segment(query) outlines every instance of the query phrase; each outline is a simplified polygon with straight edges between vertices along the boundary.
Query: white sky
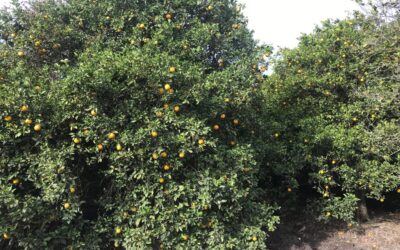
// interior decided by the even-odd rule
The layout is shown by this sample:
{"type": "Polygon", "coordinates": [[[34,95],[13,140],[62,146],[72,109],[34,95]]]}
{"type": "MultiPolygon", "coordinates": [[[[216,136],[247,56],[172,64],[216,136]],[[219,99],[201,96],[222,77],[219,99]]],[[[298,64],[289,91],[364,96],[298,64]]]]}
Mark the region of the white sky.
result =
{"type": "MultiPolygon", "coordinates": [[[[345,18],[348,12],[357,8],[357,4],[352,0],[238,0],[240,3],[245,4],[244,13],[249,18],[249,28],[253,30],[256,39],[263,43],[272,44],[275,48],[276,46],[294,48],[297,44],[297,38],[303,33],[308,33],[312,31],[315,25],[328,18],[345,18]]],[[[0,0],[0,7],[10,2],[10,0],[0,0]]]]}
{"type": "Polygon", "coordinates": [[[297,38],[303,33],[309,33],[313,31],[315,25],[328,18],[345,18],[349,11],[358,9],[358,5],[353,0],[237,0],[246,6],[243,11],[248,18],[249,22],[249,28],[253,30],[256,39],[263,43],[272,44],[275,48],[276,46],[294,48],[297,44],[297,38]]]}

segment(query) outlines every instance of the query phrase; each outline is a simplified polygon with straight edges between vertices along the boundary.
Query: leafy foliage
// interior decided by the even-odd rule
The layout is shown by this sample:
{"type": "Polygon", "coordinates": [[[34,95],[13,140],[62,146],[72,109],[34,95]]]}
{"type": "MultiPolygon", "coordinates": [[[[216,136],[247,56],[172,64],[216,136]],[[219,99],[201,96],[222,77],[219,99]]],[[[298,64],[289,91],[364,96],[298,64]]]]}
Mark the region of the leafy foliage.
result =
{"type": "Polygon", "coordinates": [[[258,82],[262,81],[262,74],[256,67],[260,50],[255,44],[235,1],[158,1],[88,0],[54,1],[46,0],[24,5],[15,0],[11,11],[1,11],[0,26],[2,41],[0,48],[1,57],[0,110],[1,119],[0,136],[0,230],[3,234],[2,248],[49,249],[105,249],[113,246],[133,249],[264,249],[267,232],[273,230],[278,219],[274,214],[276,208],[267,203],[257,186],[260,131],[258,117],[254,112],[261,97],[258,82]]]}
{"type": "Polygon", "coordinates": [[[267,145],[265,179],[281,177],[281,186],[289,189],[306,186],[310,183],[321,195],[321,201],[326,207],[322,212],[329,210],[332,217],[349,221],[353,220],[357,205],[353,198],[362,199],[366,196],[383,202],[386,193],[397,190],[400,185],[400,116],[399,109],[400,105],[399,64],[399,37],[400,25],[398,15],[387,19],[376,14],[383,13],[375,10],[374,14],[364,15],[359,12],[347,20],[326,21],[311,34],[301,36],[298,48],[281,50],[274,65],[274,73],[268,80],[264,90],[266,98],[265,104],[266,130],[269,136],[267,145]]]}

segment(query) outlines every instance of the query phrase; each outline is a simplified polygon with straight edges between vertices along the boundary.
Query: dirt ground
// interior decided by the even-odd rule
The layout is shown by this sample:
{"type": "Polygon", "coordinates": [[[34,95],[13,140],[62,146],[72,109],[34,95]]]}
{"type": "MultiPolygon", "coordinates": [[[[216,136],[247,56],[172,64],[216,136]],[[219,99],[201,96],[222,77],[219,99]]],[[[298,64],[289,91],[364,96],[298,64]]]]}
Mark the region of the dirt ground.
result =
{"type": "Polygon", "coordinates": [[[376,215],[369,222],[356,226],[349,227],[346,225],[326,225],[314,222],[309,222],[296,218],[287,218],[283,220],[277,231],[272,234],[269,244],[271,250],[400,250],[400,212],[395,213],[387,213],[376,215]]]}

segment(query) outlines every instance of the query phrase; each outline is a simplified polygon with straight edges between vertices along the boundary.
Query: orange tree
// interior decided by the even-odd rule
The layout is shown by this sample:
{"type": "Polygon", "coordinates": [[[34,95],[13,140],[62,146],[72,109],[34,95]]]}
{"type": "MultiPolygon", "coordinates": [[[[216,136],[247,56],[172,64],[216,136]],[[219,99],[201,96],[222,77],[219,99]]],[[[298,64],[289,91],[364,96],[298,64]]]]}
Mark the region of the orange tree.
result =
{"type": "Polygon", "coordinates": [[[21,4],[15,0],[12,9],[0,11],[0,78],[0,215],[1,249],[105,249],[110,247],[132,249],[264,249],[267,232],[272,230],[278,219],[274,215],[275,207],[266,203],[257,186],[260,131],[258,126],[259,84],[262,80],[257,57],[260,52],[235,1],[221,1],[173,0],[169,1],[79,0],[59,1],[45,0],[21,4]]]}
{"type": "Polygon", "coordinates": [[[400,28],[397,1],[392,4],[384,4],[385,12],[378,5],[373,7],[374,12],[367,14],[357,13],[350,19],[339,21],[326,21],[312,33],[301,37],[299,46],[294,49],[286,49],[281,51],[274,65],[274,73],[267,81],[265,88],[265,114],[267,140],[265,180],[271,179],[280,184],[279,194],[285,191],[284,195],[285,199],[293,195],[292,191],[300,187],[305,189],[310,183],[321,195],[319,211],[321,219],[334,218],[352,222],[358,209],[360,219],[368,219],[366,197],[385,202],[385,195],[393,191],[400,192],[400,171],[399,152],[400,148],[399,77],[399,35],[400,28]],[[392,13],[389,18],[381,13],[392,13]]]}

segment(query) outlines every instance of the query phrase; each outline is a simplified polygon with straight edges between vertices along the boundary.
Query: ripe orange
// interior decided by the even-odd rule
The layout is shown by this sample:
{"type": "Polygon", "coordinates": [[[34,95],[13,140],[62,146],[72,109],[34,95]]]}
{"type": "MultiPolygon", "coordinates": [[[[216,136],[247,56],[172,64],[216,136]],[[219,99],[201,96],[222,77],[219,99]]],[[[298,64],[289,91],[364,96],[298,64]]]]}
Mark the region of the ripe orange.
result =
{"type": "Polygon", "coordinates": [[[63,206],[65,209],[69,209],[71,206],[71,204],[67,202],[66,203],[65,202],[63,206]]]}
{"type": "Polygon", "coordinates": [[[34,129],[35,132],[40,132],[42,128],[41,125],[42,124],[37,123],[39,124],[35,124],[34,129]]]}
{"type": "Polygon", "coordinates": [[[116,138],[116,134],[113,132],[112,132],[108,134],[108,139],[113,140],[116,138]]]}
{"type": "Polygon", "coordinates": [[[74,138],[73,141],[75,144],[80,144],[81,141],[80,138],[74,138]]]}
{"type": "Polygon", "coordinates": [[[25,56],[25,52],[24,51],[20,51],[17,53],[18,57],[24,57],[25,56]]]}
{"type": "Polygon", "coordinates": [[[199,139],[198,142],[199,145],[203,145],[205,142],[205,140],[203,139],[199,139]]]}
{"type": "Polygon", "coordinates": [[[220,117],[221,119],[225,119],[226,117],[226,115],[225,114],[221,114],[220,117]]]}
{"type": "Polygon", "coordinates": [[[179,158],[183,159],[184,157],[185,159],[185,151],[184,153],[183,151],[179,153],[179,158]]]}
{"type": "Polygon", "coordinates": [[[252,241],[257,241],[257,237],[256,236],[252,236],[252,241]]]}
{"type": "Polygon", "coordinates": [[[180,110],[180,105],[179,107],[178,105],[174,107],[174,110],[177,114],[180,110]]]}
{"type": "Polygon", "coordinates": [[[182,240],[187,241],[189,239],[189,235],[185,234],[182,235],[182,240]]]}
{"type": "Polygon", "coordinates": [[[165,15],[166,20],[167,19],[168,20],[172,19],[172,14],[168,13],[165,15]]]}
{"type": "Polygon", "coordinates": [[[38,39],[36,42],[35,40],[34,46],[36,47],[40,47],[41,43],[40,39],[39,41],[38,39]]]}
{"type": "Polygon", "coordinates": [[[97,114],[98,113],[94,110],[91,110],[90,113],[92,116],[96,116],[97,114]]]}
{"type": "Polygon", "coordinates": [[[162,177],[159,178],[159,183],[162,184],[165,182],[165,179],[162,177]]]}
{"type": "Polygon", "coordinates": [[[8,122],[12,121],[13,117],[12,119],[12,116],[8,115],[9,116],[5,116],[4,119],[7,123],[8,122]]]}
{"type": "Polygon", "coordinates": [[[52,48],[54,49],[58,49],[61,48],[61,44],[60,43],[57,43],[53,44],[52,48]]]}
{"type": "Polygon", "coordinates": [[[217,124],[213,126],[213,129],[216,131],[218,131],[220,128],[221,127],[217,124]]]}
{"type": "Polygon", "coordinates": [[[5,240],[9,240],[10,239],[10,235],[7,233],[3,233],[3,239],[5,240]]]}
{"type": "Polygon", "coordinates": [[[164,171],[169,171],[171,169],[171,165],[169,164],[165,164],[163,167],[164,171]]]}
{"type": "Polygon", "coordinates": [[[211,5],[209,5],[207,8],[208,11],[211,11],[215,8],[211,5]]]}
{"type": "Polygon", "coordinates": [[[336,163],[336,160],[332,160],[331,163],[333,165],[337,164],[336,163]]]}
{"type": "Polygon", "coordinates": [[[27,124],[28,126],[32,124],[32,119],[28,118],[27,119],[26,118],[24,122],[26,126],[27,124]]]}
{"type": "Polygon", "coordinates": [[[176,73],[176,67],[170,67],[169,69],[169,73],[176,73]]]}
{"type": "Polygon", "coordinates": [[[123,149],[122,145],[118,143],[116,146],[116,150],[119,151],[121,151],[123,149]]]}
{"type": "Polygon", "coordinates": [[[280,137],[279,136],[279,133],[275,133],[274,136],[276,138],[280,137]]]}
{"type": "Polygon", "coordinates": [[[163,95],[165,92],[163,88],[159,88],[159,91],[158,91],[160,95],[163,95]]]}
{"type": "Polygon", "coordinates": [[[145,24],[143,23],[142,23],[138,25],[139,29],[144,29],[145,28],[145,24]]]}
{"type": "Polygon", "coordinates": [[[97,146],[97,150],[100,151],[102,151],[104,147],[103,146],[102,144],[98,144],[97,146]]]}
{"type": "Polygon", "coordinates": [[[157,160],[158,158],[158,154],[157,153],[153,153],[152,156],[152,158],[153,160],[157,160]]]}
{"type": "Polygon", "coordinates": [[[12,184],[14,185],[18,185],[20,182],[21,181],[17,178],[16,178],[12,180],[12,184]]]}
{"type": "Polygon", "coordinates": [[[234,125],[239,125],[240,122],[239,119],[234,119],[233,122],[234,125]]]}
{"type": "Polygon", "coordinates": [[[156,111],[156,117],[161,118],[163,115],[163,113],[158,111],[157,113],[156,111]]]}
{"type": "Polygon", "coordinates": [[[75,193],[76,191],[75,187],[71,186],[69,189],[70,194],[71,193],[75,193]]]}
{"type": "Polygon", "coordinates": [[[117,234],[121,234],[122,230],[120,227],[116,227],[115,230],[116,235],[117,234]]]}
{"type": "Polygon", "coordinates": [[[28,106],[26,105],[22,105],[20,109],[21,112],[27,112],[28,110],[28,106]]]}
{"type": "Polygon", "coordinates": [[[156,131],[152,131],[151,134],[152,137],[155,138],[158,136],[158,132],[156,131]]]}
{"type": "Polygon", "coordinates": [[[291,190],[290,186],[287,190],[288,192],[292,192],[292,188],[291,190]]]}
{"type": "Polygon", "coordinates": [[[231,146],[235,146],[236,145],[236,141],[234,140],[230,140],[229,143],[231,146]]]}
{"type": "Polygon", "coordinates": [[[398,188],[397,191],[397,193],[400,193],[400,188],[398,188]]]}
{"type": "Polygon", "coordinates": [[[167,83],[167,84],[164,85],[164,89],[167,90],[167,91],[171,89],[171,85],[167,83]]]}
{"type": "Polygon", "coordinates": [[[166,158],[168,155],[166,151],[162,151],[160,154],[160,155],[162,158],[166,158]]]}

